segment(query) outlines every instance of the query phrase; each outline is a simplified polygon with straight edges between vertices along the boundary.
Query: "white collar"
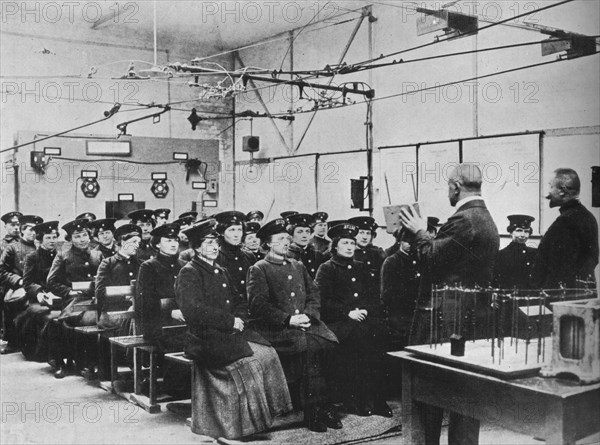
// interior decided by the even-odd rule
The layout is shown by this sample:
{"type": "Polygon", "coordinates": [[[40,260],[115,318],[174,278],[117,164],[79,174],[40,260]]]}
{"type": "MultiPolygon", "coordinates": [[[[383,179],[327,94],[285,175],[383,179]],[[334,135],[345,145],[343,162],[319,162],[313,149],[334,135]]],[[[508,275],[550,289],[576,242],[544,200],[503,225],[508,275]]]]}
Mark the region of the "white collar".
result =
{"type": "Polygon", "coordinates": [[[461,199],[463,200],[458,201],[455,207],[457,212],[463,205],[464,205],[469,202],[477,200],[479,200],[483,201],[483,197],[479,196],[468,196],[468,197],[461,199]]]}

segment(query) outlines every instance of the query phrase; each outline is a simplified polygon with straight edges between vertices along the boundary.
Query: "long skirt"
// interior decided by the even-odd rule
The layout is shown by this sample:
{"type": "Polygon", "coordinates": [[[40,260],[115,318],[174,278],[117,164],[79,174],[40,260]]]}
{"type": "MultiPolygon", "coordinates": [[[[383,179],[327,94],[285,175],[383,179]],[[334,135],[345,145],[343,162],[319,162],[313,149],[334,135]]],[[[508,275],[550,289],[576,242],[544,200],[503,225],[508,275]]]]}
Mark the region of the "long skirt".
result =
{"type": "Polygon", "coordinates": [[[232,439],[243,437],[267,430],[276,416],[292,411],[292,404],[285,377],[276,352],[273,348],[248,341],[253,352],[252,356],[243,358],[223,367],[215,368],[196,366],[192,391],[192,429],[194,433],[216,438],[221,437],[232,439]]]}

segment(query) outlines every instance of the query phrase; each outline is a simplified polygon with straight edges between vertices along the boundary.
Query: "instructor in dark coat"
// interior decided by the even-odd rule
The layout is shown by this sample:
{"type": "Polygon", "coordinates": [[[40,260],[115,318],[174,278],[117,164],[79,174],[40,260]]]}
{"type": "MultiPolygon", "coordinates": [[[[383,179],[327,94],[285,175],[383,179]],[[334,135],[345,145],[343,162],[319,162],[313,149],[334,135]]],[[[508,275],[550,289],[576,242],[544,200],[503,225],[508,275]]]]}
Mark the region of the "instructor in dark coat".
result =
{"type": "MultiPolygon", "coordinates": [[[[481,170],[475,164],[461,164],[449,170],[448,195],[450,203],[457,210],[440,229],[435,238],[427,232],[427,220],[418,216],[415,210],[401,209],[400,219],[405,228],[415,234],[415,240],[418,252],[430,274],[434,284],[440,285],[461,283],[466,286],[487,286],[493,278],[493,271],[499,248],[499,237],[497,228],[481,196],[482,177],[481,170]]],[[[480,421],[451,412],[448,436],[451,444],[458,443],[465,444],[478,443],[480,421]]],[[[443,413],[441,408],[426,406],[423,410],[428,422],[423,441],[428,444],[439,443],[443,413]]],[[[428,306],[430,301],[418,303],[428,306]]]]}
{"type": "Polygon", "coordinates": [[[580,187],[580,180],[575,170],[562,168],[555,171],[555,175],[550,184],[550,190],[547,196],[551,208],[559,207],[560,214],[545,233],[539,245],[534,275],[534,281],[537,287],[549,289],[553,289],[563,285],[568,288],[578,287],[577,279],[595,282],[594,272],[599,260],[598,231],[598,224],[593,214],[582,205],[579,199],[580,187]]]}

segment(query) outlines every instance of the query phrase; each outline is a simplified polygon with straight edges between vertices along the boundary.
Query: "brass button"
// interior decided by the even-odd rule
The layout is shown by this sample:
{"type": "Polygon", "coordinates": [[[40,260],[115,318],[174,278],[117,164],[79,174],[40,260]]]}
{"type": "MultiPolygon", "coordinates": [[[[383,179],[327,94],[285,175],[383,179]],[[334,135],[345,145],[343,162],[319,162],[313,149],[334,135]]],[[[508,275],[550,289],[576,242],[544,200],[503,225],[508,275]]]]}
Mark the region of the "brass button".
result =
{"type": "Polygon", "coordinates": [[[133,272],[129,272],[129,276],[133,276],[134,275],[133,272]]]}
{"type": "Polygon", "coordinates": [[[245,284],[245,280],[241,280],[241,284],[245,284]]]}
{"type": "Polygon", "coordinates": [[[244,269],[241,267],[239,267],[239,271],[242,271],[244,269]]]}
{"type": "Polygon", "coordinates": [[[350,265],[346,266],[349,268],[347,269],[352,269],[352,266],[350,265]]]}
{"type": "Polygon", "coordinates": [[[226,300],[226,303],[229,304],[230,302],[230,300],[226,300]]]}
{"type": "Polygon", "coordinates": [[[224,283],[221,285],[225,288],[228,286],[226,285],[228,284],[224,283]]]}
{"type": "Polygon", "coordinates": [[[354,282],[357,280],[355,279],[357,278],[353,277],[350,279],[354,282]]]}
{"type": "Polygon", "coordinates": [[[84,264],[85,266],[89,266],[91,264],[89,262],[85,262],[84,264]]]}
{"type": "Polygon", "coordinates": [[[214,273],[217,274],[219,273],[219,270],[218,269],[214,269],[214,273]]]}
{"type": "Polygon", "coordinates": [[[297,308],[295,311],[296,316],[298,313],[299,315],[299,311],[297,308]]]}
{"type": "Polygon", "coordinates": [[[288,280],[291,280],[292,279],[292,275],[288,275],[288,280]]]}
{"type": "Polygon", "coordinates": [[[291,292],[290,296],[291,295],[293,298],[295,296],[295,292],[291,292]]]}
{"type": "Polygon", "coordinates": [[[358,297],[358,293],[354,293],[354,297],[358,297]]]}

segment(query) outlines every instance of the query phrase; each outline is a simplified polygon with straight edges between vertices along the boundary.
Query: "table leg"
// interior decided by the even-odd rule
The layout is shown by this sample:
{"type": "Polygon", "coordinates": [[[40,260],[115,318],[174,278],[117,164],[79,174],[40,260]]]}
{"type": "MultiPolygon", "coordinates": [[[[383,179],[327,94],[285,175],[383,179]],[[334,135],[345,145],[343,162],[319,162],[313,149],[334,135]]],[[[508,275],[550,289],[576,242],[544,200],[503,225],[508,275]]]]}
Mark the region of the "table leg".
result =
{"type": "Polygon", "coordinates": [[[149,401],[150,405],[154,405],[156,397],[156,354],[153,348],[149,352],[150,356],[150,360],[149,379],[150,379],[149,386],[149,401]]]}
{"type": "Polygon", "coordinates": [[[118,377],[118,373],[117,356],[116,358],[117,352],[117,346],[113,343],[111,342],[110,350],[111,352],[111,385],[113,393],[116,393],[115,382],[117,381],[118,377]]]}
{"type": "Polygon", "coordinates": [[[134,394],[141,394],[142,390],[142,359],[140,356],[140,349],[136,347],[133,348],[134,374],[134,394]]]}
{"type": "Polygon", "coordinates": [[[425,444],[425,425],[423,421],[424,416],[422,411],[424,405],[413,400],[413,383],[412,367],[408,362],[403,362],[402,367],[402,423],[404,443],[408,445],[413,444],[425,444]]]}

